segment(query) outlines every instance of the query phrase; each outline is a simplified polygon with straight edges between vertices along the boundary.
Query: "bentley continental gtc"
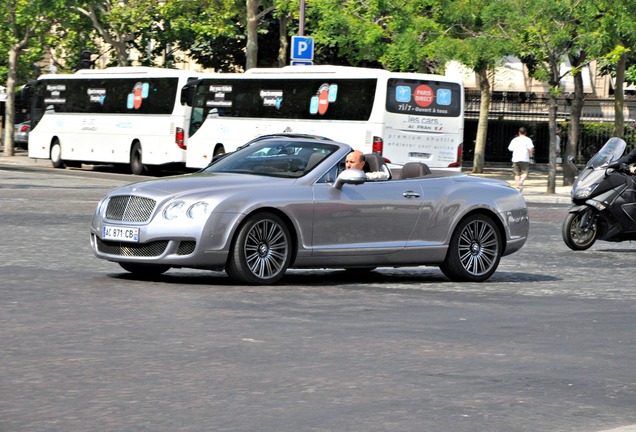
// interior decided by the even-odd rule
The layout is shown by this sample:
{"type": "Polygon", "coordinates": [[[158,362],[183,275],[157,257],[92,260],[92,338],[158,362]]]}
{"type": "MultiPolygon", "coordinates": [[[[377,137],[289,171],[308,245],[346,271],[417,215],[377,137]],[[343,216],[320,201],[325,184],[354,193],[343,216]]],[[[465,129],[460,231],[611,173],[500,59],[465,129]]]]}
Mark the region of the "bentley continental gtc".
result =
{"type": "Polygon", "coordinates": [[[379,154],[367,154],[365,168],[375,176],[358,169],[345,169],[345,158],[353,150],[349,145],[316,137],[283,134],[260,137],[231,153],[222,156],[198,172],[134,183],[113,190],[100,201],[92,218],[90,240],[95,256],[118,264],[126,271],[141,275],[158,275],[174,267],[225,271],[236,283],[269,284],[278,282],[289,268],[334,268],[372,270],[379,267],[436,266],[452,281],[485,282],[496,270],[502,257],[518,251],[526,241],[529,229],[528,211],[523,195],[503,181],[482,178],[451,171],[433,170],[418,161],[390,168],[379,154]]]}

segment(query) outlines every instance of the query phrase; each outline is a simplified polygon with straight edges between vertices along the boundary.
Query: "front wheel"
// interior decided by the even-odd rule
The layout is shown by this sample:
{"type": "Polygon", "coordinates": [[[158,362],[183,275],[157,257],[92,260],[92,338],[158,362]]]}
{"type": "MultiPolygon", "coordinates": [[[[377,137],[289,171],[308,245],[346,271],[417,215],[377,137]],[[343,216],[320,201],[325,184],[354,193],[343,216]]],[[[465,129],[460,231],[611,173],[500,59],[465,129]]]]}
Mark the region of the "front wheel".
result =
{"type": "Polygon", "coordinates": [[[584,227],[581,226],[581,216],[585,213],[569,213],[564,220],[562,227],[562,236],[565,243],[570,249],[577,251],[589,249],[594,243],[598,234],[596,223],[593,222],[588,224],[584,227]]]}
{"type": "Polygon", "coordinates": [[[451,239],[446,257],[440,268],[447,277],[453,281],[484,282],[496,271],[502,255],[502,243],[500,230],[492,219],[485,215],[473,215],[466,218],[459,223],[451,239]]]}
{"type": "Polygon", "coordinates": [[[283,220],[275,214],[269,213],[261,213],[250,217],[242,224],[232,245],[226,271],[231,278],[237,281],[250,284],[273,284],[282,278],[291,262],[292,254],[291,236],[289,230],[283,220]]]}
{"type": "Polygon", "coordinates": [[[53,168],[65,168],[65,164],[62,158],[62,154],[61,145],[58,139],[55,139],[51,145],[50,152],[50,157],[53,168]]]}
{"type": "Polygon", "coordinates": [[[142,162],[142,148],[140,142],[135,142],[131,148],[130,159],[130,170],[132,174],[137,175],[142,175],[145,171],[145,167],[142,162]]]}

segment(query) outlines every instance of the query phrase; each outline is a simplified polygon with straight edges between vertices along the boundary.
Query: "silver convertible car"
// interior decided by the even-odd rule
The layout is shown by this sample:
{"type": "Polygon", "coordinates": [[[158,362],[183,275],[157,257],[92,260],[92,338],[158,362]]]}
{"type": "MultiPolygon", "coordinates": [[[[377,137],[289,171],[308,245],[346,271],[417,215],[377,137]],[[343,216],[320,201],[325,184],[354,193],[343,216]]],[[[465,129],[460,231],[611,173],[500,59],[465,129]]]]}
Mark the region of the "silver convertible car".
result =
{"type": "Polygon", "coordinates": [[[217,160],[199,172],[135,183],[115,189],[99,202],[92,219],[90,241],[96,257],[118,263],[124,270],[141,275],[160,274],[172,268],[194,268],[225,272],[237,282],[251,284],[271,284],[280,280],[288,268],[335,268],[371,270],[377,267],[438,266],[448,278],[457,281],[485,281],[495,272],[502,257],[518,251],[527,239],[529,224],[527,206],[521,194],[504,181],[484,179],[455,172],[430,170],[424,163],[410,163],[391,170],[377,154],[365,155],[366,164],[372,172],[385,172],[384,176],[371,176],[361,170],[344,168],[345,157],[353,149],[345,144],[315,137],[292,135],[271,135],[258,138],[217,160]]]}

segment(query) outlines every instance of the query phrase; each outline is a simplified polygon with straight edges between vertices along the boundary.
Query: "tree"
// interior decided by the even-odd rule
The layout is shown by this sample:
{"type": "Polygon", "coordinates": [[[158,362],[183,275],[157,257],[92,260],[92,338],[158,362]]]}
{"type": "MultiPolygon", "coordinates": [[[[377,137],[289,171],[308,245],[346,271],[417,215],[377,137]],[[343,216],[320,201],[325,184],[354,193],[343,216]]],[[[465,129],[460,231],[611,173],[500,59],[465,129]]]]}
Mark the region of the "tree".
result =
{"type": "Polygon", "coordinates": [[[13,128],[15,119],[15,109],[16,87],[18,80],[17,74],[21,57],[29,50],[38,50],[48,36],[51,29],[51,24],[63,6],[63,0],[2,0],[0,4],[0,10],[5,18],[0,25],[3,42],[8,50],[6,92],[5,124],[4,135],[4,156],[14,156],[13,128]]]}
{"type": "Polygon", "coordinates": [[[396,6],[391,2],[383,0],[370,0],[363,2],[335,2],[331,0],[315,0],[307,4],[307,14],[308,20],[311,24],[307,31],[315,39],[315,59],[319,62],[356,66],[381,67],[386,50],[391,42],[390,36],[387,29],[394,15],[399,14],[396,6]]]}
{"type": "Polygon", "coordinates": [[[546,193],[554,194],[556,186],[556,141],[558,100],[564,91],[562,79],[572,71],[561,72],[561,65],[568,57],[569,53],[579,53],[580,36],[576,28],[580,23],[575,13],[584,0],[565,0],[561,1],[547,0],[508,0],[511,8],[506,21],[502,27],[504,31],[516,44],[517,55],[524,63],[528,69],[531,77],[547,84],[549,97],[548,112],[549,145],[548,166],[548,181],[546,193]]]}
{"type": "Polygon", "coordinates": [[[140,53],[147,53],[148,44],[151,39],[148,35],[158,20],[158,2],[154,0],[79,0],[74,9],[88,18],[100,37],[114,50],[117,66],[129,66],[129,49],[135,47],[140,53]]]}
{"type": "Polygon", "coordinates": [[[631,48],[636,42],[636,0],[618,0],[610,2],[606,1],[596,2],[597,8],[593,29],[595,37],[591,42],[591,49],[600,58],[605,70],[615,77],[614,97],[615,101],[615,122],[614,135],[620,137],[624,136],[624,84],[626,77],[628,58],[634,54],[631,48]]]}
{"type": "Polygon", "coordinates": [[[167,64],[171,64],[182,59],[176,57],[176,52],[183,52],[203,67],[225,72],[235,72],[245,64],[245,43],[244,2],[237,0],[167,0],[159,9],[159,23],[154,27],[155,55],[164,54],[167,64]]]}
{"type": "Polygon", "coordinates": [[[443,7],[445,13],[442,17],[442,24],[448,28],[442,37],[436,39],[432,44],[445,60],[457,60],[476,72],[478,77],[480,92],[480,108],[472,171],[474,173],[482,173],[484,166],[490,104],[492,97],[492,83],[495,67],[502,62],[506,55],[512,53],[514,47],[510,40],[500,35],[499,28],[501,16],[505,16],[506,10],[499,10],[503,5],[497,1],[485,0],[460,0],[447,2],[443,7]]]}

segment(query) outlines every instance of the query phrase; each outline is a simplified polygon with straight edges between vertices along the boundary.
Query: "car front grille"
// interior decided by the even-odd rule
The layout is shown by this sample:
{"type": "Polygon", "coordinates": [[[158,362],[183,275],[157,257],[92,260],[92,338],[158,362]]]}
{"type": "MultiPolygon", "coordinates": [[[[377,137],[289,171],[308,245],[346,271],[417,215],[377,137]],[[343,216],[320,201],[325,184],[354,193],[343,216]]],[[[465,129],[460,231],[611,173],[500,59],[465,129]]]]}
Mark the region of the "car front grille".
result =
{"type": "Polygon", "coordinates": [[[135,244],[120,242],[103,241],[97,237],[97,247],[100,252],[111,255],[131,257],[155,257],[163,254],[168,244],[168,240],[156,241],[144,244],[135,244]]]}
{"type": "Polygon", "coordinates": [[[107,219],[130,222],[146,222],[151,216],[157,201],[147,198],[129,195],[124,196],[115,196],[111,198],[108,203],[105,216],[107,219]]]}
{"type": "MultiPolygon", "coordinates": [[[[111,255],[131,257],[156,257],[162,255],[165,251],[170,241],[166,240],[156,241],[143,244],[134,244],[123,242],[104,241],[96,237],[97,245],[97,249],[102,253],[111,255]]],[[[180,241],[177,251],[177,255],[183,256],[192,254],[196,247],[196,241],[186,241],[180,241]]]]}

